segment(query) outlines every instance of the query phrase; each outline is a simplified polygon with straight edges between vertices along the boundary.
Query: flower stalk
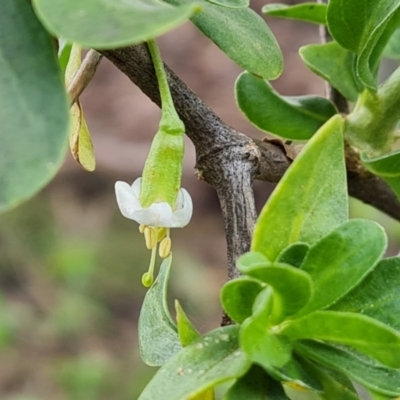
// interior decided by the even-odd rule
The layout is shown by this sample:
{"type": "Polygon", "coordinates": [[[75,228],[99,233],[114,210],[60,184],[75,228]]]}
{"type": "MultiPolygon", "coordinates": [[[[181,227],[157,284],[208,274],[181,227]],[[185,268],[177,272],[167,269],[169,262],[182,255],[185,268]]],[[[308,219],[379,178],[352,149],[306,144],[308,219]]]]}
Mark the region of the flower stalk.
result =
{"type": "Polygon", "coordinates": [[[192,215],[193,207],[190,196],[186,190],[180,188],[181,183],[185,128],[176,111],[173,102],[160,53],[155,40],[149,40],[148,46],[153,62],[159,86],[162,108],[162,115],[158,131],[154,137],[143,171],[142,178],[138,178],[132,185],[118,180],[115,186],[117,200],[121,213],[126,217],[140,223],[139,230],[144,235],[146,246],[152,252],[148,271],[142,276],[142,284],[147,287],[153,284],[157,247],[160,258],[167,258],[171,252],[171,241],[169,229],[173,227],[183,227],[188,223],[192,215]]]}

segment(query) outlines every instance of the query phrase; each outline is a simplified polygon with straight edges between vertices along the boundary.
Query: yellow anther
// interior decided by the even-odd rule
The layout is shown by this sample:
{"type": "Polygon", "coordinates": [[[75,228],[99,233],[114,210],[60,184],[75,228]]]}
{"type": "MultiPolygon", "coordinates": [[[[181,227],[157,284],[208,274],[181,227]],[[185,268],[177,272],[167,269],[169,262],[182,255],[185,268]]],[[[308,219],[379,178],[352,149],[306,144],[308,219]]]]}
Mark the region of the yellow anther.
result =
{"type": "Polygon", "coordinates": [[[167,233],[167,228],[163,227],[157,229],[157,242],[159,242],[163,240],[167,233]]]}
{"type": "Polygon", "coordinates": [[[161,242],[159,246],[159,255],[161,258],[165,258],[169,256],[171,252],[171,241],[170,237],[165,237],[161,242]]]}
{"type": "Polygon", "coordinates": [[[144,232],[144,230],[146,226],[147,225],[141,224],[139,226],[139,232],[143,234],[144,232]]]}
{"type": "Polygon", "coordinates": [[[148,249],[152,249],[156,246],[157,242],[156,237],[156,233],[154,228],[146,226],[144,229],[144,234],[146,246],[148,249]]]}

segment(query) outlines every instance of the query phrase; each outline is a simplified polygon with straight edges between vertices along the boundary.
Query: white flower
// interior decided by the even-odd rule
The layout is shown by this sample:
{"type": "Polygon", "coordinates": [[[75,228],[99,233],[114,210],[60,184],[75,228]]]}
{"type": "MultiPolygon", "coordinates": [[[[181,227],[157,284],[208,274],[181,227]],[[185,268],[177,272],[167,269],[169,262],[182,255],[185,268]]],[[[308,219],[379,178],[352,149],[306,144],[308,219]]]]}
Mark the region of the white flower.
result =
{"type": "Polygon", "coordinates": [[[153,203],[148,208],[143,208],[140,203],[139,199],[142,179],[139,178],[134,181],[132,185],[122,181],[117,181],[115,185],[115,189],[118,206],[122,214],[127,218],[134,220],[140,224],[151,227],[161,227],[170,228],[183,227],[187,225],[191,218],[193,210],[193,206],[191,198],[189,194],[185,189],[181,188],[178,194],[175,210],[166,202],[153,203]]]}

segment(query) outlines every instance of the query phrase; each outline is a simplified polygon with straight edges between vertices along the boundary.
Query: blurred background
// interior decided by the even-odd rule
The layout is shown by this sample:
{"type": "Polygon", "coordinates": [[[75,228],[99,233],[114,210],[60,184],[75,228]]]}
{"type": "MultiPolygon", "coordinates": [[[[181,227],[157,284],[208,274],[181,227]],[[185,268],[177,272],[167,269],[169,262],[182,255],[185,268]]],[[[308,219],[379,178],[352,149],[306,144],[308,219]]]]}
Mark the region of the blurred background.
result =
{"type": "MultiPolygon", "coordinates": [[[[135,400],[155,371],[142,363],[138,352],[137,321],[145,290],[141,284],[141,276],[147,269],[150,254],[146,249],[136,223],[121,217],[115,200],[114,185],[116,180],[134,181],[141,173],[151,140],[159,121],[159,110],[121,73],[104,58],[95,77],[81,98],[96,151],[97,169],[92,173],[84,172],[68,154],[62,169],[49,186],[38,195],[18,208],[0,217],[0,398],[4,400],[135,400]]],[[[178,298],[192,320],[202,333],[220,325],[219,289],[226,279],[226,251],[223,227],[217,198],[212,188],[194,177],[195,154],[193,146],[187,141],[183,186],[191,193],[194,204],[194,218],[185,229],[172,231],[174,259],[170,286],[171,299],[178,298]]],[[[224,121],[250,136],[262,138],[263,134],[250,125],[236,108],[233,89],[235,80],[241,70],[189,22],[159,39],[165,61],[224,121]]],[[[301,63],[298,53],[299,46],[318,41],[318,27],[299,22],[267,19],[284,53],[285,69],[282,76],[272,84],[283,95],[324,94],[324,83],[301,63]]],[[[400,246],[400,224],[358,201],[351,201],[351,216],[377,219],[385,226],[390,237],[389,255],[398,254],[400,246]]],[[[256,181],[255,188],[258,210],[264,204],[273,186],[256,181]]],[[[252,6],[258,13],[267,0],[251,0],[252,6]]]]}

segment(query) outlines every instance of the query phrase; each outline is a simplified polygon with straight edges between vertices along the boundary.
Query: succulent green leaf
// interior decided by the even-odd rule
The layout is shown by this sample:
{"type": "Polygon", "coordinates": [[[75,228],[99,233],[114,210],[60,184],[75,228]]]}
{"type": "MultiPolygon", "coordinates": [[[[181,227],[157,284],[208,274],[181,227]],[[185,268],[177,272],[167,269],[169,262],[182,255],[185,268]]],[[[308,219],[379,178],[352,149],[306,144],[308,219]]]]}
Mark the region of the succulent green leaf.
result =
{"type": "Polygon", "coordinates": [[[363,52],[359,56],[356,68],[357,68],[357,74],[362,82],[371,89],[376,89],[377,87],[379,66],[382,55],[390,38],[400,23],[400,10],[399,8],[391,15],[379,31],[380,35],[375,39],[370,40],[363,52]]]}
{"type": "Polygon", "coordinates": [[[393,34],[390,38],[383,52],[383,56],[387,57],[388,58],[396,59],[400,58],[400,28],[397,28],[393,34]]]}
{"type": "Polygon", "coordinates": [[[107,49],[135,44],[145,41],[160,35],[176,27],[184,22],[199,8],[195,4],[186,4],[179,7],[173,7],[159,0],[133,0],[129,1],[123,0],[104,1],[90,0],[32,0],[37,15],[49,32],[56,36],[66,39],[71,42],[76,42],[83,46],[101,49],[107,49]]]}
{"type": "Polygon", "coordinates": [[[222,287],[221,294],[221,302],[224,309],[230,318],[237,323],[240,324],[251,315],[254,302],[256,298],[263,288],[262,284],[257,280],[246,277],[242,277],[237,279],[229,281],[222,287]]]}
{"type": "Polygon", "coordinates": [[[220,383],[243,376],[251,366],[250,362],[238,346],[238,331],[239,327],[234,325],[216,329],[203,336],[184,348],[161,367],[141,394],[138,400],[152,400],[156,399],[171,400],[184,400],[220,383]]]}
{"type": "MultiPolygon", "coordinates": [[[[201,336],[200,334],[191,322],[180,305],[179,301],[175,299],[175,305],[177,324],[178,333],[181,344],[185,347],[193,342],[201,336]]],[[[191,396],[189,400],[215,400],[214,392],[214,388],[209,388],[194,396],[191,396]]]]}
{"type": "Polygon", "coordinates": [[[394,152],[384,156],[371,159],[366,157],[365,154],[362,158],[362,160],[367,169],[379,176],[389,185],[399,200],[400,202],[400,152],[394,152]]]}
{"type": "Polygon", "coordinates": [[[242,68],[256,75],[269,80],[275,79],[281,74],[283,67],[283,60],[281,51],[274,36],[262,18],[249,8],[243,8],[237,9],[224,7],[219,5],[210,3],[206,0],[166,0],[166,2],[175,5],[181,5],[191,3],[200,5],[202,10],[191,18],[192,22],[224,52],[229,57],[242,68]]]}
{"type": "Polygon", "coordinates": [[[397,197],[397,198],[400,202],[400,177],[384,177],[385,182],[389,185],[397,197]]]}
{"type": "Polygon", "coordinates": [[[370,389],[385,395],[395,397],[400,396],[400,369],[390,368],[372,359],[355,352],[350,349],[334,347],[321,342],[307,340],[307,341],[296,342],[295,346],[298,351],[321,364],[338,371],[346,375],[351,379],[370,389]]]}
{"type": "Polygon", "coordinates": [[[285,264],[276,263],[262,266],[256,265],[245,272],[251,277],[268,284],[273,290],[273,304],[269,324],[278,324],[286,318],[294,314],[301,309],[308,303],[313,291],[311,278],[309,274],[295,267],[285,264]]]}
{"type": "Polygon", "coordinates": [[[313,339],[344,344],[350,346],[359,351],[369,356],[390,367],[396,368],[400,368],[400,333],[379,321],[369,317],[355,313],[331,311],[317,311],[302,318],[294,320],[282,327],[280,333],[287,336],[291,339],[313,339]]]}
{"type": "Polygon", "coordinates": [[[169,312],[167,302],[167,289],[169,276],[172,260],[172,256],[168,256],[162,263],[158,277],[147,292],[141,309],[138,324],[139,346],[142,359],[145,363],[151,366],[161,366],[173,356],[180,351],[181,347],[176,325],[174,323],[169,312]]]}
{"type": "Polygon", "coordinates": [[[248,7],[250,3],[250,0],[207,0],[211,3],[213,3],[222,6],[232,8],[239,8],[248,7]]]}
{"type": "Polygon", "coordinates": [[[58,64],[54,42],[38,21],[28,1],[24,0],[2,1],[0,16],[0,156],[0,212],[4,212],[32,196],[45,186],[58,170],[64,158],[67,149],[68,115],[68,105],[63,82],[58,64]]]}
{"type": "Polygon", "coordinates": [[[58,58],[60,67],[61,67],[62,73],[64,76],[70,57],[70,55],[72,47],[72,43],[70,43],[63,39],[59,39],[58,42],[58,58]]]}
{"type": "Polygon", "coordinates": [[[299,268],[303,262],[306,255],[310,247],[308,244],[299,242],[298,243],[294,243],[290,245],[281,252],[278,257],[277,260],[279,263],[288,264],[293,266],[299,268]]]}
{"type": "Polygon", "coordinates": [[[399,331],[400,331],[400,257],[394,257],[382,260],[366,278],[346,296],[337,303],[333,305],[330,309],[338,311],[344,311],[358,313],[374,318],[386,324],[399,331]]]}
{"type": "Polygon", "coordinates": [[[309,2],[302,3],[293,5],[289,5],[278,3],[273,3],[263,6],[262,11],[265,14],[272,16],[297,20],[309,22],[317,24],[326,24],[326,16],[327,6],[324,4],[320,4],[309,2]]]}
{"type": "Polygon", "coordinates": [[[237,261],[237,268],[242,272],[246,274],[247,272],[248,271],[257,266],[262,266],[269,265],[271,264],[269,260],[262,253],[253,251],[252,251],[242,254],[237,261]]]}
{"type": "Polygon", "coordinates": [[[327,20],[330,32],[333,37],[341,46],[354,52],[360,54],[365,47],[368,40],[370,40],[379,33],[379,28],[383,26],[398,7],[400,2],[391,0],[382,0],[377,3],[366,0],[351,1],[331,0],[328,5],[327,20]]]}
{"type": "Polygon", "coordinates": [[[240,378],[232,385],[224,396],[223,400],[289,400],[285,393],[281,384],[269,376],[263,369],[256,365],[253,365],[249,371],[244,376],[240,378]]]}
{"type": "Polygon", "coordinates": [[[368,392],[370,396],[371,400],[396,400],[399,398],[393,399],[393,397],[392,396],[388,396],[377,393],[371,390],[368,390],[368,392]]]}
{"type": "Polygon", "coordinates": [[[253,315],[245,320],[241,326],[240,331],[240,346],[249,359],[265,368],[274,367],[281,367],[287,363],[291,357],[291,348],[290,343],[285,337],[279,336],[271,332],[269,328],[269,322],[273,300],[270,289],[268,288],[260,293],[255,304],[253,315]]]}
{"type": "Polygon", "coordinates": [[[180,304],[178,300],[175,300],[175,306],[177,323],[178,335],[182,346],[186,346],[193,342],[194,340],[198,339],[201,335],[193,325],[185,313],[180,304]]]}
{"type": "Polygon", "coordinates": [[[238,106],[248,119],[253,124],[260,129],[288,139],[297,140],[307,140],[331,117],[337,113],[336,109],[330,101],[324,98],[316,96],[308,96],[286,97],[280,96],[271,86],[268,82],[247,72],[243,72],[239,77],[235,87],[236,99],[238,106]]]}
{"type": "Polygon", "coordinates": [[[367,169],[376,175],[383,177],[400,177],[400,151],[395,151],[397,152],[390,153],[380,157],[373,158],[369,158],[365,155],[362,155],[362,160],[367,169]]]}
{"type": "Polygon", "coordinates": [[[378,2],[372,2],[368,0],[353,1],[331,0],[328,5],[327,18],[329,30],[334,39],[343,47],[359,55],[357,70],[359,77],[364,84],[372,89],[376,89],[377,85],[376,75],[375,73],[379,57],[396,25],[396,12],[400,5],[400,0],[381,0],[378,2]]]}
{"type": "Polygon", "coordinates": [[[263,253],[269,260],[275,260],[284,248],[299,241],[312,245],[340,224],[348,219],[348,205],[345,164],[344,160],[342,130],[343,122],[340,116],[335,116],[322,127],[307,144],[291,165],[262,210],[257,223],[255,227],[251,250],[263,253]]]}
{"type": "Polygon", "coordinates": [[[313,374],[321,383],[323,388],[323,392],[318,394],[321,400],[358,400],[360,399],[352,383],[348,377],[340,372],[331,370],[315,364],[306,358],[305,357],[302,361],[313,374]]]}
{"type": "Polygon", "coordinates": [[[322,392],[323,388],[320,381],[318,379],[308,367],[308,366],[301,357],[294,353],[291,359],[281,368],[273,367],[264,367],[270,376],[291,388],[304,391],[322,392]]]}
{"type": "Polygon", "coordinates": [[[368,220],[354,219],[344,223],[323,238],[310,249],[301,267],[305,271],[312,277],[314,292],[311,301],[298,314],[303,315],[329,306],[341,298],[360,283],[377,264],[385,252],[387,244],[387,239],[383,228],[375,222],[368,220]]]}
{"type": "Polygon", "coordinates": [[[320,76],[328,82],[344,96],[351,101],[355,102],[363,88],[359,82],[355,72],[355,66],[356,58],[355,54],[343,48],[336,41],[323,44],[314,44],[301,47],[299,51],[302,59],[307,66],[315,73],[320,76]]]}

